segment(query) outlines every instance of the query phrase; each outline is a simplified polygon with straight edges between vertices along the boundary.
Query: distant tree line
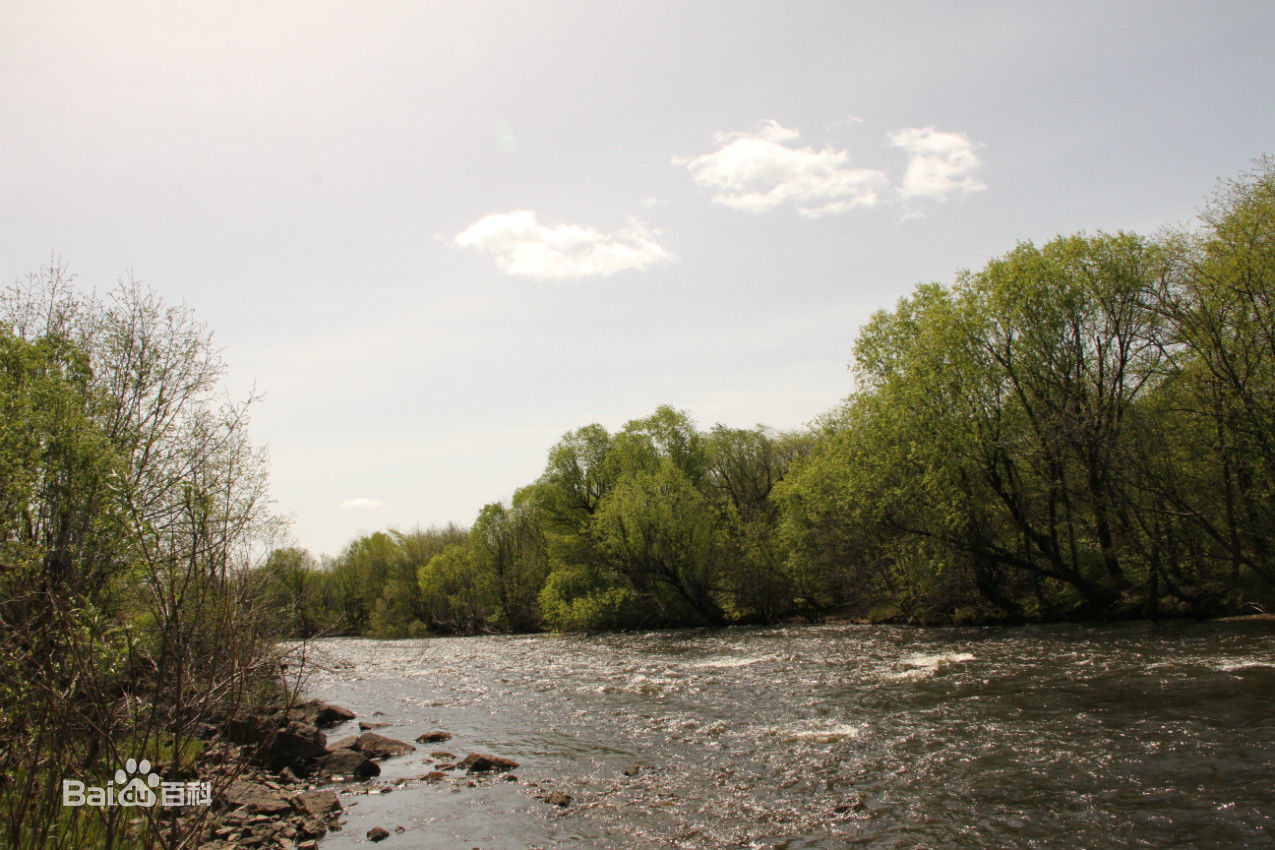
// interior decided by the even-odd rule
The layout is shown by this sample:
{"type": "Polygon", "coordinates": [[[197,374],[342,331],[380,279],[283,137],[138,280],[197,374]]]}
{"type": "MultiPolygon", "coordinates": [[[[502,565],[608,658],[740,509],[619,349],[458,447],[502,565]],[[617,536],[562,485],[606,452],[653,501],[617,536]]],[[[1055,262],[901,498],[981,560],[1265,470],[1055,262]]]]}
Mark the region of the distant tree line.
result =
{"type": "Polygon", "coordinates": [[[297,634],[337,633],[394,636],[540,629],[589,630],[759,622],[831,612],[930,623],[1219,614],[1265,608],[1275,589],[1275,161],[1263,158],[1254,170],[1222,185],[1193,232],[1141,236],[1128,233],[1062,236],[1042,246],[1024,244],[949,285],[925,284],[865,325],[854,347],[855,392],[801,434],[723,427],[700,431],[686,414],[665,406],[613,433],[594,423],[567,434],[550,452],[544,473],[505,504],[488,504],[467,531],[455,527],[363,537],[322,568],[299,550],[278,550],[267,567],[273,603],[297,634]]]}

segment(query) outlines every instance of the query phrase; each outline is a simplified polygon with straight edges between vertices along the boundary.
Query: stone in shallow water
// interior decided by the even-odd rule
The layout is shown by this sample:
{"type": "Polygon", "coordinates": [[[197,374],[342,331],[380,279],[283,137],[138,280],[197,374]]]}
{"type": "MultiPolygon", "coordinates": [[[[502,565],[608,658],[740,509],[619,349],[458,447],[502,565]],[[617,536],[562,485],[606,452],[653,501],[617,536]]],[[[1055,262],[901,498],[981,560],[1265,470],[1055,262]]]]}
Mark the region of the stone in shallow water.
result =
{"type": "Polygon", "coordinates": [[[465,768],[469,773],[502,770],[511,770],[518,767],[519,763],[507,758],[477,753],[470,753],[455,766],[459,768],[465,768]]]}
{"type": "Polygon", "coordinates": [[[364,754],[351,749],[342,748],[331,751],[319,763],[321,769],[330,774],[337,774],[359,778],[375,776],[380,775],[380,767],[372,761],[364,754]]]}
{"type": "MultiPolygon", "coordinates": [[[[416,749],[413,745],[371,732],[365,732],[357,736],[353,744],[347,745],[349,749],[354,749],[373,759],[385,759],[400,756],[412,752],[416,749]]],[[[343,744],[346,739],[342,739],[343,744]]]]}
{"type": "Polygon", "coordinates": [[[342,723],[355,718],[355,713],[343,707],[332,705],[317,699],[313,699],[293,706],[288,712],[289,719],[294,719],[313,724],[320,728],[324,728],[342,723]]]}

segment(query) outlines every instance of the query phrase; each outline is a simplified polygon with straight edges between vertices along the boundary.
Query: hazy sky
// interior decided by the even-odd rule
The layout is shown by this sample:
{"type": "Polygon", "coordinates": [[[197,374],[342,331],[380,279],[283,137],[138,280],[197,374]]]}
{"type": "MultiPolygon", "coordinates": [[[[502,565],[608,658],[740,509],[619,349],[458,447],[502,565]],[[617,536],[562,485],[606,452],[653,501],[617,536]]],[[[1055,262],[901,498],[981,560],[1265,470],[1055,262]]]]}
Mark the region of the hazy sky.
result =
{"type": "Polygon", "coordinates": [[[850,346],[860,324],[923,280],[947,281],[1024,241],[1096,228],[1150,231],[1191,220],[1218,178],[1234,176],[1275,145],[1275,2],[862,3],[628,2],[65,3],[0,1],[0,282],[10,283],[60,255],[85,287],[107,288],[129,270],[174,302],[186,301],[216,332],[238,394],[255,385],[266,394],[254,417],[253,436],[270,447],[273,491],[301,546],[335,555],[357,532],[472,520],[483,503],[505,498],[541,472],[548,448],[566,431],[595,421],[613,429],[666,403],[689,411],[701,425],[800,427],[850,392],[850,346]]]}

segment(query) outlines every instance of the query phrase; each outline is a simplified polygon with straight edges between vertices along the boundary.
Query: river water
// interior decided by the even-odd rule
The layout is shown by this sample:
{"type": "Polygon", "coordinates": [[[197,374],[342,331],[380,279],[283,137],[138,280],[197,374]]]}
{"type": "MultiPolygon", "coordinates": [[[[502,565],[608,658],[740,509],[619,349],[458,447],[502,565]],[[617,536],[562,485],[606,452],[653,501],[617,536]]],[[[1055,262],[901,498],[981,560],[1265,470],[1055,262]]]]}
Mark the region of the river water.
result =
{"type": "Polygon", "coordinates": [[[342,795],[350,816],[345,829],[323,841],[324,850],[365,846],[369,827],[401,828],[378,848],[734,848],[1275,847],[1275,625],[1241,622],[1186,625],[1051,626],[1004,629],[928,629],[843,625],[686,631],[600,636],[511,636],[390,641],[335,639],[312,644],[308,694],[351,708],[363,719],[388,723],[378,732],[406,741],[438,728],[455,738],[384,763],[380,780],[409,779],[391,793],[342,795]],[[432,750],[488,753],[515,759],[518,781],[485,780],[471,787],[463,774],[438,784],[419,780],[432,750]],[[573,796],[565,809],[539,799],[553,789],[573,796]]]}

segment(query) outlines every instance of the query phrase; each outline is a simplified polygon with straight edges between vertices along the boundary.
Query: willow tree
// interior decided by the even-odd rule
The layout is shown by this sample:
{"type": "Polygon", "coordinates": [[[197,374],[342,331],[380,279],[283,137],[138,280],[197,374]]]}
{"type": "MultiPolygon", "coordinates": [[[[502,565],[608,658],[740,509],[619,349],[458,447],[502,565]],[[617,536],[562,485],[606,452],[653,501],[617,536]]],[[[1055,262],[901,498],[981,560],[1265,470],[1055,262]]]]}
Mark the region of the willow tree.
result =
{"type": "Polygon", "coordinates": [[[1162,542],[1161,554],[1172,593],[1189,599],[1193,585],[1222,605],[1221,596],[1242,595],[1254,580],[1268,588],[1275,583],[1275,425],[1275,161],[1268,157],[1237,179],[1224,182],[1203,215],[1203,229],[1177,240],[1178,272],[1155,291],[1157,308],[1167,322],[1162,345],[1172,364],[1174,404],[1165,405],[1160,454],[1146,458],[1147,488],[1165,508],[1156,518],[1162,542]],[[1182,457],[1183,463],[1165,464],[1165,453],[1182,457]]]}
{"type": "Polygon", "coordinates": [[[1148,295],[1170,267],[1160,246],[1127,234],[1061,237],[1039,248],[1026,243],[977,272],[962,275],[953,288],[927,284],[890,310],[878,313],[862,331],[854,351],[858,393],[849,401],[832,453],[817,450],[784,497],[793,510],[788,528],[813,535],[822,509],[806,493],[825,493],[843,503],[840,512],[865,530],[850,548],[876,575],[876,585],[850,582],[870,594],[885,592],[911,604],[936,604],[932,591],[962,572],[987,600],[1015,615],[1027,599],[1043,613],[1060,613],[1078,605],[1091,612],[1104,612],[1142,579],[1137,537],[1122,476],[1131,439],[1124,424],[1132,408],[1163,379],[1163,352],[1158,344],[1160,317],[1147,306],[1148,295]],[[811,483],[821,475],[841,480],[839,487],[811,483]]]}

